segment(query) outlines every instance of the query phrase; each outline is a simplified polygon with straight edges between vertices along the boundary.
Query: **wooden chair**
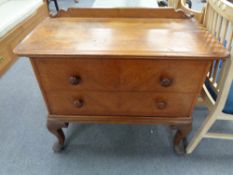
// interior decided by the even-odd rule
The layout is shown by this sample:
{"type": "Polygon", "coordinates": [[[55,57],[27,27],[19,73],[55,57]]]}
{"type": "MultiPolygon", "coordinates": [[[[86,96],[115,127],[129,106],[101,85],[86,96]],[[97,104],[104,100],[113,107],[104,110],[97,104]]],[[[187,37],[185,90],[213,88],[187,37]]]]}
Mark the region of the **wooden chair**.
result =
{"type": "Polygon", "coordinates": [[[233,121],[233,60],[233,51],[232,47],[233,41],[232,42],[233,34],[233,4],[225,0],[208,0],[206,6],[201,13],[199,12],[188,9],[184,4],[183,0],[174,3],[174,7],[183,9],[187,13],[192,14],[197,20],[207,28],[209,32],[213,35],[228,49],[230,54],[230,58],[225,61],[222,60],[218,61],[213,61],[208,74],[206,80],[205,84],[203,86],[202,101],[198,104],[204,104],[209,108],[209,113],[207,117],[200,128],[187,146],[186,151],[189,155],[193,151],[203,138],[228,139],[233,141],[233,134],[221,133],[217,133],[209,132],[209,130],[217,120],[222,120],[233,121]]]}

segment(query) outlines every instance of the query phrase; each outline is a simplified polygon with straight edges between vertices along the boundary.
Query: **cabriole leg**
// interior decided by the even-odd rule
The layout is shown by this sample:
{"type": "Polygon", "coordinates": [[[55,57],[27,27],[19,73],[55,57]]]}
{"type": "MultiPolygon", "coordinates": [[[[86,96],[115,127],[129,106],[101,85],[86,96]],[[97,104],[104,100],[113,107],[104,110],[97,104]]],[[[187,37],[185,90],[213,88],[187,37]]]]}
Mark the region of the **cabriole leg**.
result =
{"type": "Polygon", "coordinates": [[[53,147],[53,151],[56,152],[60,152],[64,147],[65,140],[65,136],[63,131],[62,128],[67,127],[68,127],[68,123],[57,121],[51,120],[47,120],[47,127],[50,132],[57,137],[58,141],[55,143],[54,143],[53,147]]]}
{"type": "Polygon", "coordinates": [[[175,152],[180,155],[183,154],[185,154],[185,150],[187,146],[187,137],[190,132],[191,132],[192,128],[192,124],[190,123],[191,124],[180,125],[172,126],[174,127],[178,130],[177,131],[174,137],[173,143],[174,149],[175,152]]]}

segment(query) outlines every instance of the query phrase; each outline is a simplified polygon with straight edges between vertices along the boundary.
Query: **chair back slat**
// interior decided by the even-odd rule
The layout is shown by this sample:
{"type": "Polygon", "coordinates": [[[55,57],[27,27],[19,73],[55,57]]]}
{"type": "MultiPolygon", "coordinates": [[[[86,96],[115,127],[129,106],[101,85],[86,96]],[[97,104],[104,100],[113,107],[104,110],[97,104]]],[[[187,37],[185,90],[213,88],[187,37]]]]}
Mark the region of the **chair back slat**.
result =
{"type": "Polygon", "coordinates": [[[204,14],[203,20],[203,24],[206,26],[208,26],[210,15],[209,5],[207,4],[204,8],[204,12],[203,16],[204,14]]]}
{"type": "Polygon", "coordinates": [[[218,14],[218,18],[216,28],[216,39],[217,37],[220,42],[220,35],[221,31],[223,28],[222,24],[223,20],[223,17],[219,15],[218,14]]]}
{"type": "Polygon", "coordinates": [[[224,46],[224,44],[226,37],[228,26],[229,22],[230,21],[226,20],[226,18],[223,18],[222,27],[222,32],[220,34],[220,41],[224,46]]]}
{"type": "MultiPolygon", "coordinates": [[[[233,24],[232,22],[228,20],[223,27],[224,28],[223,31],[222,38],[220,38],[222,44],[228,49],[230,53],[232,52],[233,36],[233,29],[232,24],[233,24]]],[[[220,72],[218,76],[218,89],[222,83],[223,76],[222,75],[223,73],[221,72],[225,69],[224,65],[225,66],[225,62],[223,62],[224,64],[222,64],[220,68],[219,67],[220,71],[220,72]]],[[[231,63],[233,60],[233,55],[230,55],[231,63]]]]}
{"type": "Polygon", "coordinates": [[[229,36],[228,35],[229,39],[227,41],[226,49],[227,48],[230,52],[232,48],[233,32],[233,23],[232,21],[230,26],[229,24],[229,30],[231,30],[231,32],[228,32],[228,34],[229,36]]]}
{"type": "Polygon", "coordinates": [[[223,72],[224,68],[225,69],[226,64],[225,60],[223,63],[222,61],[221,70],[218,75],[217,85],[216,83],[217,87],[215,88],[219,89],[221,84],[222,84],[224,76],[223,78],[224,73],[223,75],[224,70],[223,72]]]}
{"type": "Polygon", "coordinates": [[[209,73],[208,71],[207,77],[210,79],[212,76],[212,71],[214,66],[213,62],[214,63],[213,61],[210,66],[209,73]]]}
{"type": "Polygon", "coordinates": [[[213,11],[213,20],[211,28],[211,32],[214,36],[215,34],[216,27],[218,15],[216,11],[213,11]]]}
{"type": "Polygon", "coordinates": [[[212,27],[212,26],[214,18],[214,13],[213,9],[209,6],[209,12],[210,10],[209,15],[208,24],[207,28],[211,33],[212,27]]]}
{"type": "Polygon", "coordinates": [[[213,71],[212,81],[215,87],[217,87],[217,80],[219,77],[218,78],[219,72],[221,69],[220,68],[222,61],[223,60],[217,60],[215,63],[215,69],[213,71]]]}
{"type": "MultiPolygon", "coordinates": [[[[206,8],[204,20],[203,25],[205,25],[207,29],[219,42],[223,44],[225,48],[227,48],[230,53],[232,48],[233,30],[233,8],[231,7],[226,6],[226,4],[225,0],[208,0],[208,2],[206,8]]],[[[209,85],[216,94],[220,93],[219,92],[220,85],[222,81],[223,77],[223,71],[225,67],[225,63],[222,59],[214,60],[211,65],[210,68],[209,72],[207,76],[207,80],[209,85]]],[[[231,54],[231,59],[233,59],[232,56],[231,54]]]]}
{"type": "Polygon", "coordinates": [[[210,8],[208,6],[207,5],[204,18],[203,23],[204,26],[208,29],[209,29],[209,25],[210,21],[209,18],[210,20],[210,10],[206,10],[210,8]]]}

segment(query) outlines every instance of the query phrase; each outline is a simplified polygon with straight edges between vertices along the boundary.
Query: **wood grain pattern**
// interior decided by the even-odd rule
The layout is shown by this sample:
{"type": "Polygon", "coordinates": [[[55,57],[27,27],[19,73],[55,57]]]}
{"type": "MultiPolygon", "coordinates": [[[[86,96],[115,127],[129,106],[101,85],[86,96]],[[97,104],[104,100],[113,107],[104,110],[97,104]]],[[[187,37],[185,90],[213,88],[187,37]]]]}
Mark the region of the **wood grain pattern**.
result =
{"type": "Polygon", "coordinates": [[[199,84],[193,82],[198,82],[202,77],[206,67],[209,63],[208,61],[182,60],[147,60],[141,59],[135,60],[113,59],[99,59],[93,58],[78,59],[66,58],[31,58],[37,68],[38,72],[40,75],[43,86],[46,91],[63,90],[87,90],[91,91],[95,90],[102,91],[147,91],[170,92],[195,93],[199,91],[199,84]],[[69,82],[71,76],[79,76],[81,80],[79,84],[74,85],[69,82]],[[161,80],[169,77],[172,81],[171,86],[165,87],[161,84],[161,80]]]}
{"type": "Polygon", "coordinates": [[[189,124],[193,122],[191,117],[163,117],[155,117],[137,116],[137,115],[133,117],[131,116],[117,116],[107,115],[103,116],[91,115],[55,115],[49,114],[48,116],[48,120],[56,122],[57,121],[62,121],[66,122],[68,121],[74,123],[83,123],[108,124],[148,124],[150,125],[155,124],[174,125],[182,125],[180,124],[187,125],[191,125],[189,124]]]}
{"type": "Polygon", "coordinates": [[[175,93],[177,94],[167,93],[139,92],[99,92],[87,91],[89,92],[81,91],[72,92],[70,91],[65,91],[59,92],[56,91],[48,93],[48,97],[49,107],[52,114],[75,115],[114,115],[120,116],[124,115],[129,116],[152,116],[156,117],[160,116],[171,117],[189,117],[189,111],[193,102],[195,94],[183,94],[175,93]],[[81,99],[84,103],[84,105],[78,108],[74,103],[74,102],[81,99]],[[165,108],[160,108],[158,104],[162,102],[166,103],[165,108]]]}
{"type": "Polygon", "coordinates": [[[186,19],[188,18],[184,12],[182,11],[176,11],[175,9],[171,8],[129,8],[125,7],[127,8],[70,8],[66,11],[61,9],[55,17],[82,17],[107,18],[160,18],[179,19],[186,19]]]}
{"type": "Polygon", "coordinates": [[[185,19],[152,19],[142,18],[138,19],[132,18],[114,18],[114,22],[111,18],[56,18],[52,19],[48,18],[41,23],[23,42],[16,47],[15,53],[19,55],[26,55],[31,57],[36,56],[50,56],[54,55],[59,56],[81,56],[83,57],[92,55],[102,57],[116,57],[135,58],[139,56],[147,57],[151,59],[160,58],[174,59],[181,58],[185,59],[190,58],[197,58],[205,57],[209,59],[220,58],[226,58],[229,54],[222,45],[209,34],[206,29],[191,20],[185,19]]]}

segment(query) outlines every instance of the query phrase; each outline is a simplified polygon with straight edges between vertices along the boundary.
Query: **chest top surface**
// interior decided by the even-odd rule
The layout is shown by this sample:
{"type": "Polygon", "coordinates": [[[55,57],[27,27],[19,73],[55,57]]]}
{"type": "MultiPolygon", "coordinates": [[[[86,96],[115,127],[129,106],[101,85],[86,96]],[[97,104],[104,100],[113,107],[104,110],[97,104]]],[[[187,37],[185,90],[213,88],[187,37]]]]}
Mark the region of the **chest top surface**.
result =
{"type": "Polygon", "coordinates": [[[69,17],[65,18],[47,18],[40,24],[15,48],[14,52],[19,55],[33,57],[58,56],[102,56],[104,55],[110,57],[124,56],[124,58],[137,57],[146,57],[154,59],[159,58],[191,58],[206,58],[210,59],[227,57],[228,53],[207,31],[204,27],[189,19],[165,19],[159,18],[155,19],[151,18],[81,18],[73,18],[69,17]]]}

